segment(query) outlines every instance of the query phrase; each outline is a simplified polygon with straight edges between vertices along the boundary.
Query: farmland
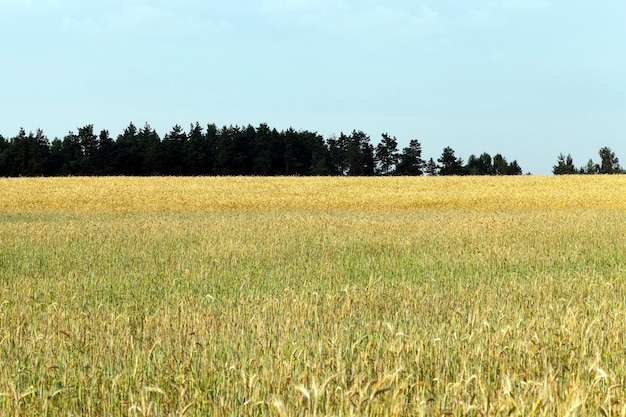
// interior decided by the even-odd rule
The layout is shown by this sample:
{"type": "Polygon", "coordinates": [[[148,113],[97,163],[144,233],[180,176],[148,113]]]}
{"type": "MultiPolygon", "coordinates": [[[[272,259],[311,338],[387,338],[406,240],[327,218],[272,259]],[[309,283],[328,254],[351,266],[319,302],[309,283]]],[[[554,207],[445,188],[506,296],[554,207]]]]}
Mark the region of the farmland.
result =
{"type": "Polygon", "coordinates": [[[626,416],[626,176],[620,176],[527,177],[319,178],[0,178],[0,409],[0,415],[210,415],[219,416],[264,415],[403,415],[626,416]]]}

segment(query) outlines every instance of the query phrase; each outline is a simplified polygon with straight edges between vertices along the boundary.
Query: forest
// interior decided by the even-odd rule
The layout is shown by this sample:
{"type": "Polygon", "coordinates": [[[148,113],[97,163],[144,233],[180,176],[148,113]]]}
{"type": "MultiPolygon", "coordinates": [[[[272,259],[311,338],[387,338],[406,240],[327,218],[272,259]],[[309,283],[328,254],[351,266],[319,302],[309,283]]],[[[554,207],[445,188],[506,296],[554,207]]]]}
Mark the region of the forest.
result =
{"type": "MultiPolygon", "coordinates": [[[[493,156],[485,152],[477,156],[473,154],[465,162],[447,145],[436,160],[422,158],[422,144],[416,139],[410,140],[409,145],[399,150],[396,137],[384,133],[375,145],[369,135],[359,130],[326,138],[315,132],[290,128],[280,131],[265,124],[241,126],[226,126],[219,128],[214,124],[203,126],[196,122],[186,131],[179,125],[175,125],[163,138],[147,123],[140,129],[132,123],[114,139],[106,129],[96,133],[92,125],[86,125],[60,139],[49,140],[41,129],[28,133],[22,128],[17,135],[8,139],[0,135],[0,177],[37,176],[107,176],[114,175],[137,176],[218,176],[239,175],[262,176],[375,176],[401,175],[406,176],[433,175],[522,175],[522,169],[516,160],[509,162],[500,153],[493,156]]],[[[614,152],[608,146],[599,150],[600,164],[590,159],[586,165],[578,168],[574,165],[571,155],[559,155],[552,171],[554,175],[571,174],[607,174],[624,173],[614,152]]]]}
{"type": "Polygon", "coordinates": [[[571,154],[565,155],[561,153],[557,159],[557,164],[553,166],[553,174],[556,175],[593,174],[624,174],[626,171],[620,166],[619,159],[609,147],[602,147],[599,151],[600,163],[596,163],[590,158],[587,164],[579,168],[575,167],[571,154]]]}
{"type": "Polygon", "coordinates": [[[265,124],[241,126],[225,126],[220,129],[213,123],[204,127],[196,122],[186,131],[177,124],[163,138],[147,123],[140,129],[132,123],[114,139],[106,129],[96,133],[92,125],[86,125],[60,139],[49,140],[41,129],[28,133],[22,128],[16,136],[9,138],[0,137],[0,177],[29,176],[106,176],[110,175],[147,176],[245,175],[260,176],[298,175],[302,176],[445,175],[520,175],[523,171],[515,159],[509,163],[500,153],[494,156],[484,153],[479,156],[471,155],[466,163],[449,147],[445,147],[437,160],[423,160],[421,143],[415,139],[410,141],[408,146],[399,150],[397,138],[384,133],[378,143],[373,145],[371,137],[362,131],[355,130],[351,133],[325,138],[317,133],[305,130],[297,131],[292,128],[280,131],[265,124]]]}

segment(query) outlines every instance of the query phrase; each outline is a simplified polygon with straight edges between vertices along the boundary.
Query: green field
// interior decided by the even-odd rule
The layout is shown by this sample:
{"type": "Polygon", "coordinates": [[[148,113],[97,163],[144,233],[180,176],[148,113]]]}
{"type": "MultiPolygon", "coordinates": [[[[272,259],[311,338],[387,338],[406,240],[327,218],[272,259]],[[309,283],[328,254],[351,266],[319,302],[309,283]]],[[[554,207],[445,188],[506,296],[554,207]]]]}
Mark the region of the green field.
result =
{"type": "Polygon", "coordinates": [[[589,176],[583,177],[318,179],[314,178],[139,178],[0,179],[0,415],[7,415],[346,416],[488,416],[626,416],[626,177],[589,176]]]}

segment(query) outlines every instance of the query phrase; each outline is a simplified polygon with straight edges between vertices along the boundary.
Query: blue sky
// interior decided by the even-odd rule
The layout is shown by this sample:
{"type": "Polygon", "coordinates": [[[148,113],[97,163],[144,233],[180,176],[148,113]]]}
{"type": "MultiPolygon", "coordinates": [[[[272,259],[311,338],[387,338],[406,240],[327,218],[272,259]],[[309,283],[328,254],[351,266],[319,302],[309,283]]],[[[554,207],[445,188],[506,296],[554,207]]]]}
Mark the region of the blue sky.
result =
{"type": "Polygon", "coordinates": [[[231,0],[227,1],[59,0],[0,0],[0,134],[10,138],[23,126],[27,131],[41,128],[51,140],[88,123],[117,136],[131,121],[140,126],[147,122],[163,137],[177,122],[186,128],[193,122],[233,125],[266,123],[281,130],[291,127],[316,131],[326,137],[355,129],[367,132],[376,144],[384,131],[397,137],[402,148],[413,138],[421,141],[425,156],[437,158],[445,146],[451,146],[464,161],[472,153],[501,153],[534,174],[549,174],[560,152],[571,153],[577,166],[585,165],[589,157],[597,161],[599,147],[610,146],[626,165],[626,2],[615,0],[596,2],[573,0],[443,0],[427,2],[403,0],[231,0]]]}

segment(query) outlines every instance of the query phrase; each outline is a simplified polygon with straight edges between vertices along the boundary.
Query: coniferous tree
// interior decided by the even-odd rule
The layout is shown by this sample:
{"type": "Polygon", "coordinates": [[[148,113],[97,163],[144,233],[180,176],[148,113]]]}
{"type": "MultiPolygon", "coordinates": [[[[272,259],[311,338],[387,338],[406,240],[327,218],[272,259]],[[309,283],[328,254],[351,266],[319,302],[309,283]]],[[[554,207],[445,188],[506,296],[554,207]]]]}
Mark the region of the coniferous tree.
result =
{"type": "Polygon", "coordinates": [[[191,125],[187,138],[183,146],[183,156],[186,175],[205,175],[208,170],[208,157],[207,153],[211,151],[206,147],[204,131],[203,127],[197,122],[191,125]]]}
{"type": "Polygon", "coordinates": [[[253,164],[255,156],[254,154],[256,137],[256,130],[250,123],[247,126],[243,128],[236,137],[235,145],[236,149],[236,165],[239,167],[240,175],[251,175],[253,171],[253,164]]]}
{"type": "Polygon", "coordinates": [[[218,152],[218,142],[219,130],[215,124],[209,123],[206,128],[205,135],[206,159],[206,175],[213,175],[217,174],[216,169],[216,163],[218,152]]]}
{"type": "Polygon", "coordinates": [[[135,142],[137,154],[135,158],[139,165],[136,171],[138,175],[159,175],[165,173],[165,163],[161,147],[161,141],[157,132],[146,122],[142,128],[136,132],[135,142]]]}
{"type": "Polygon", "coordinates": [[[362,152],[362,162],[361,175],[367,176],[371,176],[375,175],[376,164],[375,163],[375,152],[374,147],[369,141],[363,145],[362,152]]]}
{"type": "Polygon", "coordinates": [[[425,173],[430,176],[434,176],[439,175],[440,167],[433,159],[432,157],[431,157],[425,166],[425,173]]]}
{"type": "Polygon", "coordinates": [[[586,165],[580,168],[580,173],[586,175],[591,175],[598,174],[600,170],[600,166],[597,164],[591,159],[590,158],[586,165]]]}
{"type": "Polygon", "coordinates": [[[366,176],[373,175],[375,170],[374,155],[374,148],[370,141],[370,137],[362,131],[355,131],[348,137],[348,160],[349,166],[348,171],[348,175],[353,176],[366,176]]]}
{"type": "Polygon", "coordinates": [[[553,165],[553,175],[566,175],[577,174],[578,172],[574,165],[573,160],[570,154],[566,156],[561,153],[557,159],[557,165],[553,165]]]}
{"type": "Polygon", "coordinates": [[[383,132],[381,142],[375,147],[375,160],[377,164],[377,172],[383,175],[389,175],[394,173],[399,159],[397,145],[398,147],[397,139],[388,135],[389,134],[383,132]]]}
{"type": "Polygon", "coordinates": [[[63,139],[62,144],[63,163],[61,170],[62,175],[79,175],[82,173],[83,163],[83,154],[81,142],[79,136],[70,131],[63,139]]]}
{"type": "Polygon", "coordinates": [[[494,171],[495,175],[507,175],[508,173],[508,163],[506,159],[500,154],[496,154],[493,159],[493,161],[494,171]]]}
{"type": "Polygon", "coordinates": [[[319,174],[323,174],[328,172],[326,168],[326,154],[327,150],[322,137],[314,132],[306,131],[295,131],[292,127],[280,135],[285,135],[285,139],[289,146],[291,158],[289,175],[311,175],[315,170],[319,174]]]}
{"type": "Polygon", "coordinates": [[[64,175],[62,170],[64,163],[63,142],[60,138],[56,138],[51,141],[48,162],[47,161],[46,175],[55,176],[64,175]]]}
{"type": "Polygon", "coordinates": [[[279,173],[273,170],[272,157],[273,133],[267,124],[263,123],[257,127],[254,143],[254,158],[252,163],[253,175],[262,175],[260,176],[275,175],[279,173]]]}
{"type": "Polygon", "coordinates": [[[96,172],[96,175],[115,175],[115,169],[116,149],[117,144],[110,136],[108,130],[102,129],[97,140],[97,149],[94,164],[96,172]]]}
{"type": "Polygon", "coordinates": [[[184,147],[187,140],[187,136],[183,129],[180,125],[176,124],[169,133],[166,134],[161,144],[161,160],[163,163],[163,174],[168,175],[185,175],[186,162],[184,159],[184,147]]]}
{"type": "Polygon", "coordinates": [[[298,138],[298,134],[292,127],[281,133],[281,135],[283,146],[283,166],[285,175],[296,175],[301,173],[302,165],[299,159],[298,138]]]}
{"type": "Polygon", "coordinates": [[[463,164],[463,160],[460,158],[456,158],[454,150],[450,147],[445,147],[438,161],[440,164],[439,175],[465,175],[465,170],[463,164]]]}
{"type": "Polygon", "coordinates": [[[348,138],[345,134],[341,133],[339,137],[333,136],[330,137],[327,142],[328,147],[329,169],[331,175],[336,175],[340,176],[347,175],[349,169],[348,150],[348,138]]]}
{"type": "Polygon", "coordinates": [[[41,129],[38,129],[34,135],[31,131],[28,136],[22,127],[17,136],[11,138],[6,147],[3,158],[6,165],[6,174],[10,176],[40,176],[45,174],[47,166],[47,161],[49,157],[49,144],[48,140],[41,129]]]}
{"type": "Polygon", "coordinates": [[[301,141],[304,145],[303,154],[303,162],[306,168],[304,174],[307,175],[328,175],[329,172],[326,163],[326,157],[327,149],[323,137],[316,132],[304,131],[301,134],[301,141]]]}
{"type": "Polygon", "coordinates": [[[500,154],[494,155],[493,160],[488,153],[484,153],[477,157],[473,154],[468,158],[468,162],[465,168],[465,172],[469,175],[522,175],[522,170],[516,159],[510,163],[500,154]]]}
{"type": "Polygon", "coordinates": [[[468,159],[466,167],[467,173],[470,175],[494,175],[494,168],[492,158],[489,154],[485,152],[478,157],[472,154],[468,159]]]}
{"type": "Polygon", "coordinates": [[[523,171],[516,159],[514,160],[509,164],[507,171],[507,175],[522,175],[523,171]]]}
{"type": "Polygon", "coordinates": [[[29,148],[28,144],[28,140],[26,132],[23,128],[20,128],[18,134],[10,140],[7,152],[7,157],[9,165],[9,176],[15,176],[28,175],[29,148]]]}
{"type": "Polygon", "coordinates": [[[348,176],[357,176],[362,175],[362,157],[363,159],[362,150],[363,147],[362,142],[365,141],[365,136],[364,132],[358,132],[355,130],[348,138],[348,161],[349,165],[348,176]]]}
{"type": "Polygon", "coordinates": [[[9,166],[7,162],[8,160],[8,155],[9,141],[5,139],[1,134],[0,137],[0,177],[8,176],[8,172],[9,166]]]}
{"type": "Polygon", "coordinates": [[[422,148],[420,142],[414,139],[409,142],[409,146],[404,148],[399,156],[399,159],[395,173],[399,175],[416,176],[423,175],[426,168],[426,164],[422,157],[422,148]]]}
{"type": "Polygon", "coordinates": [[[224,126],[220,129],[217,135],[217,154],[215,166],[217,175],[241,175],[236,170],[234,166],[235,154],[236,151],[235,146],[236,137],[239,131],[239,127],[230,125],[230,127],[224,126]]]}
{"type": "Polygon", "coordinates": [[[267,135],[267,139],[269,146],[269,150],[270,166],[272,175],[285,175],[285,160],[282,154],[282,150],[284,145],[284,141],[283,132],[278,132],[277,128],[272,128],[269,132],[263,129],[263,134],[267,135]]]}
{"type": "Polygon", "coordinates": [[[20,127],[18,134],[10,139],[8,149],[7,149],[8,175],[13,177],[22,175],[26,175],[28,159],[28,154],[27,137],[25,129],[20,127]]]}
{"type": "Polygon", "coordinates": [[[47,166],[50,153],[49,141],[41,129],[37,129],[35,134],[30,133],[29,136],[30,159],[29,167],[30,171],[29,175],[33,175],[40,176],[46,173],[47,166]]]}
{"type": "Polygon", "coordinates": [[[96,175],[96,165],[98,142],[98,137],[94,134],[93,125],[86,125],[83,127],[78,129],[78,133],[76,137],[80,145],[82,156],[78,174],[83,175],[96,175]]]}
{"type": "Polygon", "coordinates": [[[115,170],[118,175],[132,175],[130,176],[142,175],[143,157],[141,153],[141,147],[139,143],[137,127],[131,122],[122,134],[118,135],[116,142],[116,147],[117,149],[115,161],[115,170]]]}

